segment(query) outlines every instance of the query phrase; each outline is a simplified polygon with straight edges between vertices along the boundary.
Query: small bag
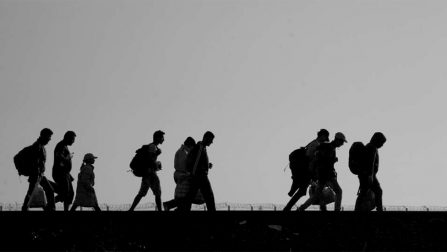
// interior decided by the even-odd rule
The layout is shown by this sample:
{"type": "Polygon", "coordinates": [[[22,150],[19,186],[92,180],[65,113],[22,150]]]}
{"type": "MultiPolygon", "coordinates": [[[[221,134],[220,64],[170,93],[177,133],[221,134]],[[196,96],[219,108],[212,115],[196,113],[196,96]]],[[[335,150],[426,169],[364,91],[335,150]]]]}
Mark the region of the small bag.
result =
{"type": "Polygon", "coordinates": [[[29,207],[32,208],[38,208],[45,207],[47,204],[47,200],[44,189],[42,187],[39,183],[37,183],[30,197],[29,203],[29,207]]]}
{"type": "Polygon", "coordinates": [[[192,202],[193,204],[200,205],[205,203],[205,201],[202,194],[200,190],[198,190],[192,202]]]}
{"type": "MultiPolygon", "coordinates": [[[[335,193],[331,187],[327,186],[325,186],[322,191],[322,194],[318,196],[320,198],[312,205],[319,205],[322,203],[326,205],[331,203],[335,202],[335,193]]],[[[318,186],[317,183],[313,182],[309,188],[309,194],[311,198],[316,192],[317,186],[318,186]]]]}
{"type": "Polygon", "coordinates": [[[356,210],[359,211],[371,211],[376,207],[375,196],[374,192],[370,189],[362,196],[358,195],[356,202],[356,210]]]}

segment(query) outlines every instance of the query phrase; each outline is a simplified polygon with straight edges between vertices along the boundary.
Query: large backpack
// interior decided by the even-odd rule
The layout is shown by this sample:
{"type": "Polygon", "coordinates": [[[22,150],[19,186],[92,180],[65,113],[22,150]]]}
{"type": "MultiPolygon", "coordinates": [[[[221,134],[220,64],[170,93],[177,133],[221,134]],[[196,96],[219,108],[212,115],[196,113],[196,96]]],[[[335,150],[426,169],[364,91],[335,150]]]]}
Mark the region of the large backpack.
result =
{"type": "Polygon", "coordinates": [[[361,142],[354,142],[351,146],[349,150],[349,168],[352,173],[358,176],[365,162],[366,150],[366,149],[365,145],[361,142]]]}
{"type": "Polygon", "coordinates": [[[34,155],[33,151],[34,151],[33,145],[24,148],[15,155],[13,159],[14,163],[19,175],[28,176],[30,176],[34,165],[35,165],[34,160],[35,155],[34,155]]]}
{"type": "Polygon", "coordinates": [[[149,167],[149,153],[148,151],[149,145],[144,145],[139,149],[137,150],[135,155],[132,159],[130,163],[130,167],[132,172],[135,176],[140,177],[144,176],[147,172],[149,167]]]}
{"type": "Polygon", "coordinates": [[[300,176],[304,176],[308,171],[309,160],[306,154],[307,150],[304,146],[300,148],[293,151],[289,154],[289,166],[291,170],[293,178],[295,179],[300,176]]]}

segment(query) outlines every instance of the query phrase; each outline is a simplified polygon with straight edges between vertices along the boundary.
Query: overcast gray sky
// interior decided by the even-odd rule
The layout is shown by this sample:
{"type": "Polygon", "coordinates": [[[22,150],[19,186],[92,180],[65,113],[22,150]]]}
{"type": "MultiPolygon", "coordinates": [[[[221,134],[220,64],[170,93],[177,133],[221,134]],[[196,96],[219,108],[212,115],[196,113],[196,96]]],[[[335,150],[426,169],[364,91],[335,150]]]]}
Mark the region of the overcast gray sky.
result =
{"type": "MultiPolygon", "coordinates": [[[[172,177],[174,154],[186,137],[191,135],[198,141],[206,130],[214,131],[216,138],[209,150],[210,159],[214,166],[209,175],[217,202],[264,203],[286,203],[291,180],[289,170],[283,171],[291,151],[310,142],[321,128],[329,129],[331,140],[337,131],[343,132],[349,142],[338,150],[339,161],[336,165],[339,182],[343,190],[343,205],[354,205],[358,184],[357,178],[348,170],[348,149],[353,141],[368,141],[375,131],[382,131],[389,140],[380,151],[380,168],[378,176],[384,191],[384,205],[446,205],[446,136],[447,120],[444,113],[447,75],[447,1],[329,1],[182,0],[154,1],[1,1],[0,6],[0,111],[2,125],[0,129],[0,202],[22,202],[27,188],[26,178],[19,180],[11,158],[22,148],[34,142],[42,128],[49,127],[56,133],[47,148],[48,158],[46,176],[51,177],[54,147],[68,129],[79,135],[71,149],[75,154],[72,174],[76,178],[84,154],[91,151],[99,157],[96,164],[96,187],[99,203],[131,203],[139,188],[140,180],[126,172],[135,149],[151,141],[154,130],[162,129],[166,134],[160,158],[164,167],[160,174],[163,200],[172,199],[175,185],[172,177]]],[[[155,201],[150,194],[143,201],[155,201]]]]}

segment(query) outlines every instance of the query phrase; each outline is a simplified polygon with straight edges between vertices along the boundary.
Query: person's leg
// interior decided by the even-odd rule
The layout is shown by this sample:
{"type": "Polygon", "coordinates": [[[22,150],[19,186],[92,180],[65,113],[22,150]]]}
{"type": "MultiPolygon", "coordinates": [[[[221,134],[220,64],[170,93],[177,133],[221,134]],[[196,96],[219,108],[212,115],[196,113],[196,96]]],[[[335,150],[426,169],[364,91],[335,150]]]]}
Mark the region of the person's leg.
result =
{"type": "Polygon", "coordinates": [[[79,205],[75,203],[74,203],[71,208],[70,211],[75,211],[76,209],[79,205]]]}
{"type": "Polygon", "coordinates": [[[335,194],[335,200],[334,207],[334,211],[339,211],[341,210],[342,194],[342,190],[338,182],[336,177],[329,179],[329,185],[333,190],[335,194]]]}
{"type": "Polygon", "coordinates": [[[69,197],[70,188],[70,184],[71,184],[67,179],[67,177],[62,177],[56,183],[59,188],[59,195],[63,204],[64,208],[64,211],[68,211],[71,203],[71,201],[69,197]]]}
{"type": "Polygon", "coordinates": [[[68,188],[67,186],[68,191],[67,192],[67,196],[65,200],[65,202],[67,205],[67,211],[69,207],[73,202],[74,198],[74,190],[72,182],[71,177],[70,175],[67,176],[67,180],[68,188]]]}
{"type": "Polygon", "coordinates": [[[297,211],[305,211],[309,206],[317,202],[318,197],[314,194],[315,195],[310,196],[304,203],[297,208],[297,211]]]}
{"type": "MultiPolygon", "coordinates": [[[[302,211],[306,210],[309,206],[318,202],[320,198],[321,193],[323,186],[320,186],[318,182],[316,186],[315,185],[314,193],[301,205],[297,208],[297,211],[302,211]]],[[[321,210],[321,206],[320,204],[320,208],[321,210]]]]}
{"type": "Polygon", "coordinates": [[[197,193],[199,189],[199,179],[196,177],[191,177],[189,180],[189,187],[187,190],[186,196],[183,198],[178,200],[178,211],[191,211],[192,204],[193,200],[197,193]]]}
{"type": "Polygon", "coordinates": [[[163,207],[165,211],[169,211],[169,210],[174,208],[177,207],[177,203],[176,199],[174,199],[167,201],[163,202],[163,207]]]}
{"type": "Polygon", "coordinates": [[[134,200],[129,211],[134,211],[135,208],[143,197],[146,196],[150,186],[149,178],[147,177],[142,177],[142,180],[139,192],[138,193],[134,199],[134,200]]]}
{"type": "Polygon", "coordinates": [[[374,192],[375,196],[376,211],[383,211],[382,198],[383,192],[381,188],[380,184],[376,177],[374,176],[373,182],[371,190],[374,192]]]}
{"type": "Polygon", "coordinates": [[[207,176],[206,175],[202,177],[201,177],[199,181],[199,188],[202,193],[203,196],[207,207],[207,211],[214,212],[216,211],[214,195],[210,182],[207,176]]]}
{"type": "Polygon", "coordinates": [[[309,182],[300,182],[302,183],[297,183],[298,185],[298,190],[292,197],[284,208],[283,211],[290,211],[293,206],[298,202],[301,197],[306,195],[306,192],[309,185],[309,182]]]}
{"type": "Polygon", "coordinates": [[[292,184],[289,192],[288,193],[288,194],[291,198],[295,193],[298,190],[299,186],[298,180],[293,177],[295,176],[292,176],[292,184]]]}
{"type": "Polygon", "coordinates": [[[155,197],[156,206],[158,211],[162,211],[164,209],[162,209],[161,190],[160,181],[156,173],[150,175],[150,187],[155,197]]]}
{"type": "Polygon", "coordinates": [[[47,200],[47,205],[45,209],[48,211],[55,211],[55,210],[54,189],[49,180],[44,176],[42,176],[40,180],[40,184],[42,187],[45,193],[47,200]]]}

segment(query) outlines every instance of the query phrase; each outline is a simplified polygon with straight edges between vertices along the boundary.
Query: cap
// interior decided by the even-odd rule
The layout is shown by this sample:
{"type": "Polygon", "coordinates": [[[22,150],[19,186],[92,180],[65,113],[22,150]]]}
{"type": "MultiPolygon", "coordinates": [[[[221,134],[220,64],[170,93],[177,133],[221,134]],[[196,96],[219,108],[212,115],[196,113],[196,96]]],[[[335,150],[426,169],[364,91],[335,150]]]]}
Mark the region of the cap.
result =
{"type": "Polygon", "coordinates": [[[89,160],[95,159],[98,158],[91,153],[88,153],[84,155],[84,160],[83,158],[84,161],[89,160]]]}
{"type": "Polygon", "coordinates": [[[346,138],[343,133],[339,132],[338,131],[335,135],[335,139],[339,139],[343,141],[343,142],[347,142],[346,138]]]}

